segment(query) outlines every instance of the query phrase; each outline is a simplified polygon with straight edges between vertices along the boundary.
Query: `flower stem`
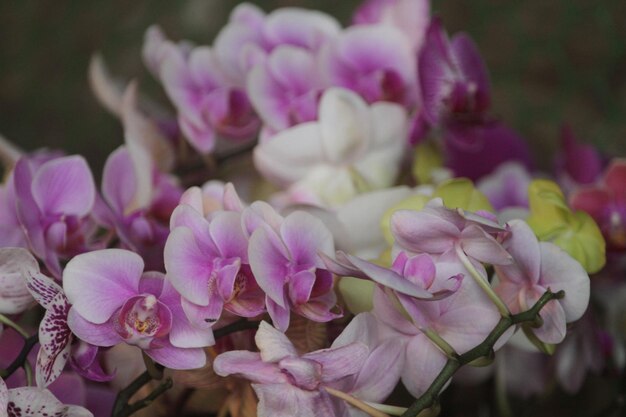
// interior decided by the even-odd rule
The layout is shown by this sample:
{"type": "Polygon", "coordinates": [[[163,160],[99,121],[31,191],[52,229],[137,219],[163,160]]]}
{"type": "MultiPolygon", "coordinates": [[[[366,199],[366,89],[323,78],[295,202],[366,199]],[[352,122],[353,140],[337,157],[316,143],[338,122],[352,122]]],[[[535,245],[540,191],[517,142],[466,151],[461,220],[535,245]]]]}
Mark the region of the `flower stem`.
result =
{"type": "Polygon", "coordinates": [[[384,404],[370,402],[368,401],[364,401],[364,403],[369,405],[375,408],[380,411],[384,412],[392,416],[401,416],[404,412],[408,411],[406,407],[401,407],[384,404]]]}
{"type": "Polygon", "coordinates": [[[27,361],[28,356],[34,345],[38,343],[38,335],[36,334],[25,340],[24,344],[19,354],[7,368],[3,370],[0,370],[0,377],[5,379],[12,375],[19,368],[24,366],[27,361]]]}
{"type": "Polygon", "coordinates": [[[4,324],[13,329],[21,335],[24,339],[28,339],[30,336],[23,328],[13,321],[4,315],[0,314],[0,323],[4,324]]]}
{"type": "Polygon", "coordinates": [[[330,394],[345,401],[349,404],[359,409],[367,414],[372,417],[389,417],[389,415],[358,399],[344,392],[334,389],[330,387],[324,387],[325,390],[330,394]]]}
{"type": "Polygon", "coordinates": [[[455,250],[459,258],[474,280],[491,300],[495,305],[499,311],[502,317],[507,317],[511,314],[507,307],[500,297],[494,292],[486,278],[481,275],[476,269],[462,249],[459,245],[455,245],[455,250]]]}
{"type": "Polygon", "coordinates": [[[460,367],[483,357],[490,357],[493,353],[494,346],[503,334],[512,326],[517,324],[534,322],[537,318],[541,310],[549,301],[562,298],[565,294],[562,290],[554,294],[548,289],[530,309],[521,313],[514,315],[503,316],[491,332],[484,341],[472,349],[463,354],[459,355],[455,358],[449,358],[443,368],[430,386],[407,410],[401,417],[415,417],[422,411],[433,406],[437,403],[440,393],[443,388],[460,367]]]}
{"type": "Polygon", "coordinates": [[[256,329],[259,327],[260,321],[251,321],[246,318],[239,320],[218,329],[214,330],[214,336],[216,340],[220,338],[231,334],[240,331],[252,329],[256,329]]]}
{"type": "Polygon", "coordinates": [[[445,353],[448,358],[458,357],[458,355],[454,348],[437,333],[431,329],[423,329],[422,332],[438,347],[445,353]]]}

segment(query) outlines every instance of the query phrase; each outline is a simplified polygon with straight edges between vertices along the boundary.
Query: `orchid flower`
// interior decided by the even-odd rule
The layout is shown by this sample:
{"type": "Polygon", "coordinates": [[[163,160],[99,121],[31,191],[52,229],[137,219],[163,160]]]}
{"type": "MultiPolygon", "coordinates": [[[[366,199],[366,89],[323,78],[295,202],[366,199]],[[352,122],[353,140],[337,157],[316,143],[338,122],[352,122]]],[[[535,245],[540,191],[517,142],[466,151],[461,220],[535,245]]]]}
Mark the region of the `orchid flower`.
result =
{"type": "Polygon", "coordinates": [[[33,387],[25,387],[8,389],[4,381],[0,377],[0,414],[9,417],[34,416],[82,417],[93,417],[92,413],[83,407],[71,405],[66,405],[60,402],[50,391],[33,387]]]}
{"type": "Polygon", "coordinates": [[[425,44],[420,53],[419,60],[419,74],[425,119],[432,125],[438,125],[450,118],[460,115],[478,115],[489,108],[491,99],[488,72],[475,44],[468,35],[463,33],[455,35],[450,41],[443,28],[440,19],[433,18],[427,31],[425,44]]]}
{"type": "Polygon", "coordinates": [[[243,219],[250,233],[248,252],[251,270],[259,285],[266,295],[266,306],[275,326],[283,332],[288,328],[290,319],[290,310],[311,320],[318,322],[327,322],[342,315],[332,312],[337,300],[333,288],[332,272],[328,271],[318,253],[329,255],[335,251],[332,235],[320,220],[305,212],[296,211],[283,218],[273,211],[270,206],[257,203],[243,211],[243,219]]]}
{"type": "Polygon", "coordinates": [[[180,127],[192,146],[201,153],[208,153],[214,149],[218,135],[231,139],[245,139],[251,137],[258,130],[259,122],[244,91],[231,83],[216,58],[214,51],[207,47],[195,47],[187,56],[170,47],[161,62],[160,78],[169,97],[177,108],[180,127]]]}
{"type": "Polygon", "coordinates": [[[37,355],[36,370],[36,377],[37,385],[41,388],[45,388],[59,378],[69,360],[75,370],[81,375],[92,380],[104,382],[111,380],[112,376],[106,374],[95,359],[98,352],[98,348],[81,341],[75,340],[67,322],[70,305],[61,287],[50,278],[40,273],[38,269],[29,273],[25,279],[29,291],[35,299],[46,311],[39,327],[39,342],[41,346],[37,355]],[[72,349],[72,343],[79,345],[79,349],[72,349]]]}
{"type": "Polygon", "coordinates": [[[265,311],[264,295],[251,272],[248,259],[248,241],[241,224],[241,213],[233,211],[218,211],[212,213],[209,221],[198,210],[188,204],[182,204],[173,212],[171,224],[172,229],[165,246],[165,263],[168,279],[182,296],[182,307],[189,318],[196,326],[207,327],[211,326],[220,318],[223,308],[239,316],[250,317],[257,316],[265,311]]]}
{"type": "Polygon", "coordinates": [[[144,159],[138,165],[131,152],[126,146],[122,146],[112,153],[105,164],[102,182],[102,193],[106,205],[97,206],[99,221],[108,226],[115,229],[124,247],[134,250],[143,256],[148,268],[154,270],[163,270],[163,250],[169,230],[169,217],[179,201],[181,193],[173,178],[156,170],[148,160],[144,159]],[[138,174],[139,169],[146,172],[138,174]]]}
{"type": "Polygon", "coordinates": [[[615,159],[611,163],[597,184],[579,188],[570,197],[572,208],[585,211],[597,222],[606,240],[609,249],[621,251],[626,250],[626,159],[615,159]]]}
{"type": "Polygon", "coordinates": [[[296,8],[280,8],[266,15],[261,9],[249,3],[243,3],[234,8],[230,16],[229,22],[218,34],[214,43],[215,53],[220,64],[235,86],[244,87],[249,71],[257,64],[262,63],[275,48],[286,45],[294,46],[312,52],[317,52],[326,43],[338,35],[340,31],[340,25],[333,17],[318,11],[296,8]]]}
{"type": "Polygon", "coordinates": [[[106,249],[78,255],[67,264],[63,276],[63,287],[71,307],[68,314],[68,324],[73,333],[83,340],[96,346],[113,346],[122,342],[137,346],[158,363],[173,369],[194,369],[204,365],[206,358],[202,348],[214,344],[212,331],[194,327],[184,314],[180,296],[162,274],[155,272],[143,273],[144,261],[136,254],[122,249],[106,249]]]}
{"type": "Polygon", "coordinates": [[[252,386],[259,398],[258,413],[259,417],[277,416],[300,416],[343,415],[346,406],[325,391],[324,387],[331,387],[346,377],[357,373],[367,358],[368,350],[363,343],[352,343],[339,347],[315,351],[300,356],[287,337],[267,323],[262,321],[255,339],[260,352],[232,351],[223,353],[214,360],[214,370],[220,376],[235,375],[245,377],[253,382],[252,386]]]}
{"type": "Polygon", "coordinates": [[[559,343],[565,338],[566,324],[580,318],[585,311],[589,302],[590,290],[589,277],[580,264],[554,244],[547,242],[539,242],[530,227],[523,220],[513,220],[507,224],[511,234],[502,244],[516,262],[509,265],[495,265],[495,270],[499,278],[499,284],[495,289],[513,313],[518,313],[528,309],[549,289],[554,292],[565,290],[565,299],[549,301],[540,313],[544,323],[541,327],[533,328],[532,332],[542,341],[549,344],[559,343]]]}
{"type": "Polygon", "coordinates": [[[17,162],[14,173],[14,184],[16,192],[18,217],[26,233],[30,248],[36,256],[42,259],[52,274],[59,278],[61,273],[60,259],[66,259],[74,255],[88,250],[90,236],[94,230],[94,223],[90,216],[95,200],[96,192],[92,174],[84,158],[79,156],[68,156],[46,160],[24,157],[17,162]]]}
{"type": "Polygon", "coordinates": [[[321,66],[328,84],[346,88],[356,92],[367,102],[385,101],[394,102],[409,108],[415,105],[417,83],[416,76],[416,58],[410,42],[401,31],[387,25],[363,25],[348,28],[335,40],[326,44],[320,53],[321,66]]]}
{"type": "Polygon", "coordinates": [[[29,248],[29,243],[20,222],[17,211],[15,186],[13,178],[13,172],[11,169],[4,183],[0,184],[0,247],[18,247],[29,248]]]}
{"type": "Polygon", "coordinates": [[[375,103],[369,107],[356,93],[340,88],[329,88],[320,100],[319,121],[304,123],[283,131],[257,146],[254,151],[254,161],[256,166],[266,178],[282,187],[291,187],[290,192],[303,194],[307,200],[321,206],[344,204],[360,192],[388,187],[395,181],[404,147],[406,130],[406,113],[400,105],[389,103],[375,103]]]}
{"type": "Polygon", "coordinates": [[[247,91],[253,106],[265,124],[264,128],[265,132],[262,136],[271,136],[272,132],[278,132],[301,123],[316,120],[319,98],[325,85],[316,69],[316,56],[311,52],[305,49],[289,45],[282,45],[275,48],[264,61],[254,66],[249,73],[247,80],[247,91]]]}
{"type": "Polygon", "coordinates": [[[513,260],[496,239],[497,235],[506,230],[496,222],[493,215],[485,212],[472,213],[466,212],[461,209],[454,210],[446,208],[439,197],[430,201],[423,210],[419,211],[400,210],[394,213],[391,220],[392,233],[395,237],[397,245],[401,248],[416,253],[427,253],[433,255],[457,254],[461,259],[466,256],[476,261],[497,265],[510,264],[513,260]]]}

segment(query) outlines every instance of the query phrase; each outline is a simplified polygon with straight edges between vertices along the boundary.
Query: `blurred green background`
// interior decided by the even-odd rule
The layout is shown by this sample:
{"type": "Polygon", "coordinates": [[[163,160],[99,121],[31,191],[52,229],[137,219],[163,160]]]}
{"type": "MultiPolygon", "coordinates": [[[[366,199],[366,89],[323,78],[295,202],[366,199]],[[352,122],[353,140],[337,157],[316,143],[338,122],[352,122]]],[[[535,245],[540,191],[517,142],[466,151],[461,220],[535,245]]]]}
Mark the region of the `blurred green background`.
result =
{"type": "MultiPolygon", "coordinates": [[[[172,39],[187,38],[199,44],[209,44],[226,20],[229,12],[239,2],[223,0],[99,1],[15,1],[3,0],[0,6],[0,132],[25,149],[48,146],[86,155],[97,172],[103,164],[106,155],[122,142],[121,130],[117,121],[97,104],[88,87],[86,76],[88,62],[92,52],[101,51],[114,74],[127,79],[137,77],[145,91],[166,103],[163,93],[141,64],[140,51],[144,31],[150,24],[159,23],[172,39]]],[[[494,98],[493,110],[529,140],[541,167],[548,168],[557,142],[561,122],[568,122],[583,140],[597,144],[606,154],[626,154],[626,0],[593,1],[589,0],[434,0],[433,6],[450,32],[463,30],[471,34],[479,45],[491,73],[494,98]]],[[[322,9],[347,23],[358,0],[272,0],[255,2],[267,11],[286,5],[322,9]]]]}

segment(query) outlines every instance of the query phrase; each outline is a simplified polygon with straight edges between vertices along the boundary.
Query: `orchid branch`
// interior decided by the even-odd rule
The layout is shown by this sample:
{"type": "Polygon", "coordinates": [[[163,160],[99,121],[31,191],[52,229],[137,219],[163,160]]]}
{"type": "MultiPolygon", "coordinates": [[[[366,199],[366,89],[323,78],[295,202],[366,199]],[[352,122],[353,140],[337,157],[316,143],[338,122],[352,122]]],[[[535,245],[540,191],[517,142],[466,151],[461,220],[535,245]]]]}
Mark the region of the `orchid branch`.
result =
{"type": "Polygon", "coordinates": [[[500,338],[511,326],[524,323],[536,323],[540,322],[541,318],[539,314],[541,310],[549,301],[562,298],[565,294],[562,290],[555,293],[547,290],[533,306],[528,310],[518,314],[513,315],[503,316],[498,323],[484,341],[464,354],[448,359],[444,367],[424,394],[417,399],[407,410],[401,417],[415,417],[422,411],[433,406],[437,403],[440,392],[447,383],[457,371],[461,367],[483,357],[491,357],[494,353],[494,346],[500,338]]]}
{"type": "Polygon", "coordinates": [[[26,364],[28,356],[34,345],[38,343],[38,335],[36,334],[26,338],[23,346],[20,352],[16,358],[11,363],[6,369],[0,370],[0,377],[5,379],[12,375],[15,371],[26,364]]]}
{"type": "Polygon", "coordinates": [[[220,338],[224,337],[233,333],[245,330],[256,329],[259,327],[260,321],[251,321],[247,319],[241,319],[230,324],[215,330],[214,332],[214,336],[216,340],[220,338]]]}

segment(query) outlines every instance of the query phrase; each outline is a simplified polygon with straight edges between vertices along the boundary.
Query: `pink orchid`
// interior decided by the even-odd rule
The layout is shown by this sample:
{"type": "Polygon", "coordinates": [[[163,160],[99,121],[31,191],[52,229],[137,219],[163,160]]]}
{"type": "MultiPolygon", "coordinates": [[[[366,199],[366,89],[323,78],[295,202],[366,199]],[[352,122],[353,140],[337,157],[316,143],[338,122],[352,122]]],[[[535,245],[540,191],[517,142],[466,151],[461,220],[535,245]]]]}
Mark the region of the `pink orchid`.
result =
{"type": "Polygon", "coordinates": [[[260,352],[232,351],[223,353],[216,358],[213,365],[216,373],[221,376],[236,375],[252,380],[254,389],[259,399],[257,412],[260,417],[275,416],[279,417],[296,416],[345,416],[346,405],[326,392],[324,387],[331,387],[345,378],[355,374],[360,370],[367,358],[368,350],[363,343],[352,343],[339,347],[311,352],[300,356],[293,345],[286,336],[263,321],[258,329],[255,340],[260,352]]]}
{"type": "Polygon", "coordinates": [[[292,45],[315,53],[327,42],[339,34],[340,30],[340,25],[333,17],[318,11],[299,8],[280,8],[266,15],[257,7],[248,3],[243,3],[233,9],[228,23],[218,34],[214,43],[215,53],[221,65],[234,84],[241,87],[245,85],[248,72],[257,64],[262,63],[273,49],[283,45],[292,45]]]}
{"type": "Polygon", "coordinates": [[[570,197],[572,208],[583,210],[591,215],[600,227],[610,249],[621,251],[626,250],[626,159],[614,159],[606,170],[597,184],[579,188],[570,197]]]}
{"type": "Polygon", "coordinates": [[[439,18],[433,18],[427,31],[426,40],[419,57],[419,74],[425,119],[432,125],[438,125],[451,118],[461,115],[479,115],[490,107],[490,89],[488,72],[476,46],[469,36],[463,33],[456,35],[449,41],[439,18]]]}
{"type": "Polygon", "coordinates": [[[33,387],[25,387],[8,389],[4,381],[0,377],[0,414],[9,417],[34,416],[82,417],[93,417],[92,413],[83,407],[71,405],[66,405],[60,402],[50,391],[33,387]]]}
{"type": "Polygon", "coordinates": [[[364,25],[347,28],[335,41],[327,43],[320,53],[321,65],[328,84],[343,87],[356,92],[369,103],[380,101],[394,102],[409,107],[415,105],[417,80],[415,76],[417,61],[409,39],[400,31],[392,27],[383,25],[364,25]]]}
{"type": "Polygon", "coordinates": [[[29,308],[33,303],[33,298],[27,289],[26,278],[30,275],[39,272],[39,265],[37,261],[28,250],[21,248],[0,248],[0,314],[18,314],[23,312],[29,308]]]}
{"type": "Polygon", "coordinates": [[[175,49],[169,48],[161,64],[160,76],[166,92],[178,110],[178,120],[182,131],[195,149],[202,153],[207,153],[213,150],[218,136],[233,139],[244,139],[252,137],[259,127],[259,122],[243,89],[232,84],[217,60],[214,51],[207,47],[195,47],[187,56],[175,49]]]}
{"type": "Polygon", "coordinates": [[[42,260],[55,277],[61,277],[60,259],[66,259],[88,249],[90,236],[94,230],[95,225],[90,216],[95,201],[96,193],[93,177],[85,159],[80,156],[67,156],[65,157],[51,158],[23,157],[16,164],[14,174],[14,184],[16,192],[18,217],[26,233],[29,245],[34,254],[42,260]]]}
{"type": "Polygon", "coordinates": [[[417,52],[421,49],[430,20],[430,0],[365,0],[357,9],[353,16],[353,23],[357,25],[362,25],[381,24],[391,26],[402,31],[411,44],[413,51],[417,52]]]}
{"type": "Polygon", "coordinates": [[[504,228],[495,222],[495,216],[489,213],[475,213],[465,212],[461,209],[453,210],[445,207],[442,200],[438,198],[430,201],[423,210],[419,211],[400,210],[393,214],[391,222],[392,232],[399,247],[414,253],[425,253],[433,255],[451,255],[466,256],[475,261],[498,265],[505,265],[512,263],[512,258],[496,239],[499,234],[505,232],[504,228]]]}
{"type": "Polygon", "coordinates": [[[248,241],[241,224],[241,213],[234,211],[218,211],[209,213],[210,219],[206,219],[198,209],[186,204],[182,204],[173,212],[171,223],[172,230],[165,246],[165,264],[168,279],[182,296],[182,306],[189,319],[197,326],[210,327],[220,318],[223,309],[240,316],[249,317],[257,316],[265,311],[264,295],[251,272],[248,260],[248,241]]]}
{"type": "Polygon", "coordinates": [[[162,274],[157,272],[143,272],[144,262],[137,254],[122,249],[106,249],[78,255],[67,264],[63,276],[64,289],[68,300],[72,305],[68,314],[68,326],[79,338],[93,345],[107,347],[123,342],[137,346],[157,362],[172,369],[194,369],[205,365],[206,357],[202,348],[214,344],[211,330],[195,328],[184,315],[180,296],[162,274]]]}
{"type": "Polygon", "coordinates": [[[392,103],[380,102],[368,106],[362,98],[352,91],[334,87],[326,90],[320,101],[318,121],[301,124],[283,131],[258,145],[254,151],[254,161],[256,166],[266,178],[282,187],[291,187],[290,192],[308,195],[307,201],[323,206],[335,206],[351,199],[363,189],[369,190],[385,188],[392,184],[398,172],[406,140],[406,112],[401,106],[392,103]]]}
{"type": "MultiPolygon", "coordinates": [[[[194,186],[187,189],[181,196],[179,204],[191,206],[194,210],[208,219],[212,213],[223,210],[240,212],[244,209],[244,204],[239,196],[232,183],[226,183],[216,180],[211,180],[202,185],[202,187],[194,186]]],[[[174,214],[169,221],[172,228],[179,222],[174,214]]],[[[179,211],[178,213],[185,214],[179,211]]]]}
{"type": "Polygon", "coordinates": [[[530,227],[523,220],[513,220],[507,224],[511,235],[503,243],[504,248],[510,253],[515,262],[509,265],[494,265],[499,282],[495,290],[513,313],[518,313],[529,309],[549,288],[552,292],[565,291],[565,297],[560,300],[552,300],[541,310],[540,314],[544,322],[542,326],[532,330],[539,340],[551,344],[561,343],[566,334],[566,324],[580,318],[585,311],[589,302],[590,290],[589,277],[581,265],[560,248],[550,242],[539,242],[530,227]]]}
{"type": "Polygon", "coordinates": [[[182,192],[175,182],[173,177],[158,171],[147,158],[134,159],[129,147],[122,146],[112,153],[105,164],[102,182],[102,193],[105,204],[97,204],[99,221],[109,227],[114,228],[124,247],[131,249],[142,255],[146,263],[146,267],[151,270],[163,270],[163,250],[169,231],[169,218],[177,204],[182,192]]]}
{"type": "Polygon", "coordinates": [[[298,124],[311,121],[317,119],[317,113],[318,103],[324,84],[318,72],[316,61],[316,55],[306,49],[289,45],[280,45],[270,52],[266,60],[254,66],[249,73],[247,80],[247,91],[255,109],[265,124],[266,135],[271,135],[271,132],[278,132],[298,124]]]}
{"type": "Polygon", "coordinates": [[[176,49],[182,56],[186,55],[193,49],[193,45],[189,42],[183,40],[176,44],[168,39],[162,29],[157,25],[151,25],[146,31],[144,37],[144,41],[142,49],[142,57],[145,65],[155,78],[159,79],[162,65],[170,48],[176,49]]]}
{"type": "Polygon", "coordinates": [[[283,332],[288,329],[290,318],[290,310],[313,321],[326,322],[342,315],[331,311],[336,305],[336,296],[333,290],[333,277],[324,264],[318,253],[329,255],[335,251],[332,235],[320,220],[305,212],[296,211],[283,218],[273,211],[270,206],[257,203],[243,211],[243,221],[250,233],[248,255],[251,270],[259,285],[266,295],[266,306],[275,326],[283,332]],[[264,207],[262,212],[258,206],[264,207]]]}
{"type": "MultiPolygon", "coordinates": [[[[493,303],[473,280],[464,279],[458,290],[448,297],[438,300],[422,300],[410,297],[397,297],[410,320],[399,311],[391,293],[383,291],[382,287],[376,287],[374,294],[374,314],[387,328],[386,332],[392,332],[394,340],[404,349],[404,355],[400,359],[401,376],[403,383],[412,395],[419,397],[429,386],[444,366],[447,359],[446,355],[432,339],[432,335],[442,339],[457,353],[463,354],[482,342],[500,320],[500,314],[493,303]]],[[[432,286],[434,290],[446,288],[450,276],[465,275],[469,273],[460,262],[453,258],[442,257],[436,265],[437,275],[432,286]]],[[[506,334],[497,345],[502,345],[511,334],[506,334]]],[[[478,266],[479,273],[486,277],[484,267],[478,266]]]]}

